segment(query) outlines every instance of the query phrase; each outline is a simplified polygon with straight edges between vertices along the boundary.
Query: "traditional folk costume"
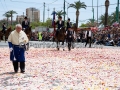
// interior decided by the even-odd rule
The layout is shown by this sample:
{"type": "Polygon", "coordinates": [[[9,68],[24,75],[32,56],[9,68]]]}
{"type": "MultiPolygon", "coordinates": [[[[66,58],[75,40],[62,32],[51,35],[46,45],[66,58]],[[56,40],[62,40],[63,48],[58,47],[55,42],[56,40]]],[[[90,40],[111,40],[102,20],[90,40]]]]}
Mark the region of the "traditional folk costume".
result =
{"type": "Polygon", "coordinates": [[[19,33],[15,30],[13,31],[12,31],[8,38],[8,42],[10,50],[10,59],[13,63],[15,73],[16,72],[18,72],[18,62],[20,62],[20,66],[21,72],[25,72],[25,50],[29,48],[27,48],[28,42],[28,38],[24,31],[21,30],[19,33]]]}
{"type": "Polygon", "coordinates": [[[30,23],[27,19],[27,17],[23,18],[25,19],[22,23],[22,28],[25,29],[29,27],[30,23]]]}
{"type": "Polygon", "coordinates": [[[92,38],[92,34],[91,30],[87,30],[85,33],[86,42],[85,47],[86,47],[88,43],[89,41],[89,47],[91,47],[92,38]]]}
{"type": "Polygon", "coordinates": [[[74,42],[75,33],[74,30],[71,29],[69,30],[66,31],[67,39],[69,52],[71,49],[71,45],[73,48],[72,43],[73,42],[74,42]]]}

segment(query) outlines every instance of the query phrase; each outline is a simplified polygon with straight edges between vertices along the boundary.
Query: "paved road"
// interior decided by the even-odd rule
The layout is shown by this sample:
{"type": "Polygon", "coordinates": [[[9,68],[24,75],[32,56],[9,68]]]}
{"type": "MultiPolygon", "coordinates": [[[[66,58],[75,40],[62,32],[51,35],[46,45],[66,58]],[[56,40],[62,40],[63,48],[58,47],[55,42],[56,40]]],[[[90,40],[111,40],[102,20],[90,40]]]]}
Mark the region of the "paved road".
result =
{"type": "MultiPolygon", "coordinates": [[[[30,41],[30,47],[41,48],[46,48],[44,47],[49,48],[55,48],[56,47],[56,43],[54,42],[55,43],[51,42],[41,41],[43,42],[35,41],[30,41]]],[[[117,49],[120,48],[120,47],[114,46],[110,46],[96,45],[92,45],[93,48],[113,48],[117,49]]],[[[85,44],[84,46],[84,43],[76,43],[73,45],[77,48],[84,48],[85,44]]],[[[6,42],[2,41],[0,43],[0,47],[8,47],[8,42],[4,43],[6,42]]],[[[67,43],[65,43],[65,47],[67,47],[67,43]]],[[[61,46],[62,48],[62,45],[61,46]]],[[[87,45],[87,47],[88,47],[88,46],[87,45]]]]}

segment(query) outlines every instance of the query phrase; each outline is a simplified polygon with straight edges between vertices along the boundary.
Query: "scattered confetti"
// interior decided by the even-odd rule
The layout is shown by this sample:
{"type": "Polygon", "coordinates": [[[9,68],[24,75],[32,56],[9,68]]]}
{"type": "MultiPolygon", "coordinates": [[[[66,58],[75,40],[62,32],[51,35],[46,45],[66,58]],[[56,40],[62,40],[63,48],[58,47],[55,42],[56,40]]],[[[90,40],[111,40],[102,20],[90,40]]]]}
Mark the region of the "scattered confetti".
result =
{"type": "Polygon", "coordinates": [[[0,90],[118,90],[120,87],[120,49],[109,49],[103,48],[105,49],[93,48],[76,48],[69,51],[68,50],[62,51],[62,48],[59,52],[55,49],[51,48],[35,48],[31,47],[30,50],[26,52],[26,71],[24,74],[20,73],[20,69],[16,75],[14,72],[13,68],[12,63],[9,59],[9,49],[7,48],[0,48],[0,90]]]}

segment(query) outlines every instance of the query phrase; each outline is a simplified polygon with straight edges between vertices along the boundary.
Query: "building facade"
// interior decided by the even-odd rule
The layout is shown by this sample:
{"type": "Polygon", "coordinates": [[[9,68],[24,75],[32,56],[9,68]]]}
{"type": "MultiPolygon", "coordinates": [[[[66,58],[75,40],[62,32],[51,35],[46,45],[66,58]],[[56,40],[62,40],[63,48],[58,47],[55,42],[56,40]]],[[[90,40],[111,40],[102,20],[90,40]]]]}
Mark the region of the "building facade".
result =
{"type": "Polygon", "coordinates": [[[21,24],[24,19],[24,15],[19,16],[18,14],[16,20],[16,21],[21,24]]]}
{"type": "Polygon", "coordinates": [[[26,11],[26,15],[30,20],[30,22],[33,22],[40,21],[40,11],[38,9],[34,8],[27,8],[26,11]]]}

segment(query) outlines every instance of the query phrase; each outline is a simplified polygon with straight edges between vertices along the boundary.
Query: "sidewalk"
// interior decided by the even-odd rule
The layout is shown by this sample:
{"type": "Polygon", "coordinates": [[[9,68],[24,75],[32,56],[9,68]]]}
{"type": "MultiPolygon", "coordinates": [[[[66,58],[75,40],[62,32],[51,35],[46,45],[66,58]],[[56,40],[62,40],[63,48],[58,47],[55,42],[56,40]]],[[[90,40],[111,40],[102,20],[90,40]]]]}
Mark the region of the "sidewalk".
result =
{"type": "MultiPolygon", "coordinates": [[[[39,42],[39,41],[30,41],[30,47],[35,47],[35,48],[43,48],[45,46],[46,48],[50,48],[50,46],[48,46],[48,45],[56,45],[55,41],[54,43],[53,42],[44,42],[44,41],[43,42],[39,42]],[[41,47],[39,47],[41,45],[41,47]],[[47,45],[47,46],[46,45],[47,45]]],[[[117,49],[120,48],[120,47],[117,47],[117,46],[103,46],[103,45],[96,45],[94,46],[92,45],[92,48],[110,48],[111,49],[111,48],[117,49]]],[[[76,48],[85,48],[83,43],[75,43],[76,46],[75,46],[76,48]]],[[[0,47],[8,47],[8,42],[5,43],[4,41],[0,42],[0,47]]],[[[66,46],[67,48],[67,44],[65,43],[66,46]]],[[[88,46],[87,47],[88,47],[88,46]]]]}

